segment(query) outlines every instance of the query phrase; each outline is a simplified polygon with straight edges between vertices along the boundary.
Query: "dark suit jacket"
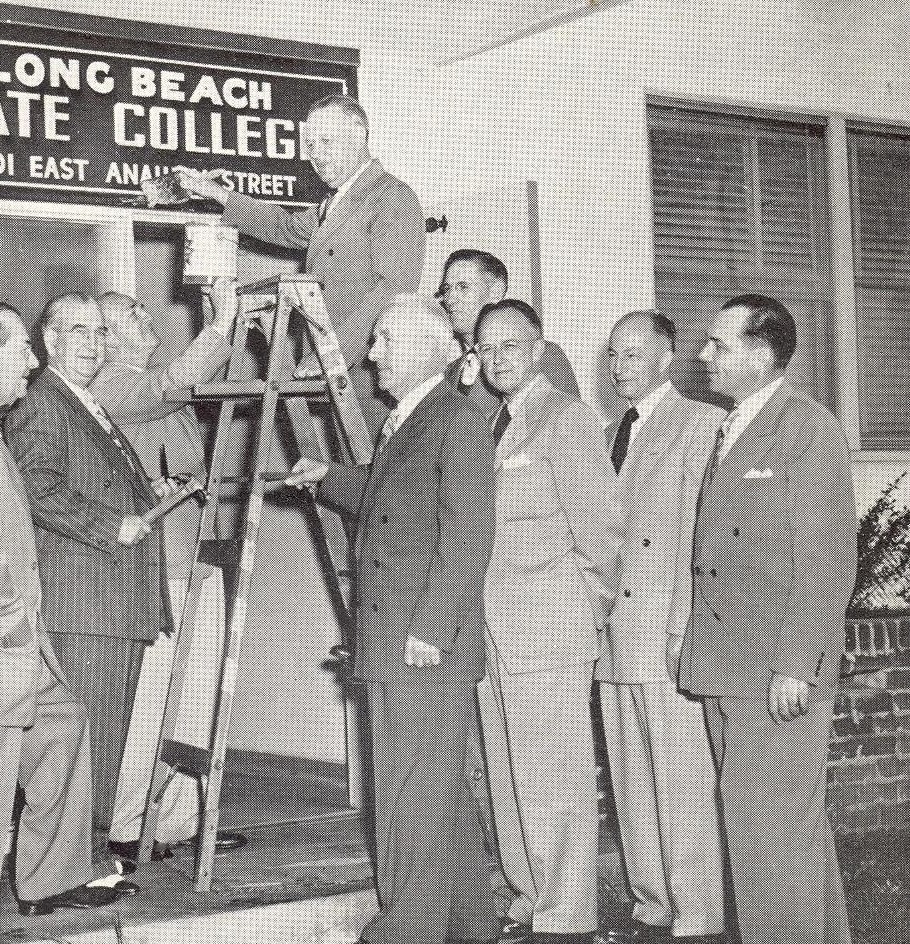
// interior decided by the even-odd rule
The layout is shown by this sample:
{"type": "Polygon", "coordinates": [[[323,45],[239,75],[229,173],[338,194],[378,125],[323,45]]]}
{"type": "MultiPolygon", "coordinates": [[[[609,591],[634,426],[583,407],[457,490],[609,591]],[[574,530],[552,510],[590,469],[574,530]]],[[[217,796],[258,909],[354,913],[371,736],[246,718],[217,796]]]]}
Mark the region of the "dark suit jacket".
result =
{"type": "Polygon", "coordinates": [[[418,291],[423,266],[426,235],[424,216],[417,197],[407,185],[391,175],[374,159],[354,182],[322,224],[318,224],[319,207],[290,213],[275,203],[258,201],[237,193],[230,194],[224,207],[223,222],[237,227],[241,232],[276,245],[306,250],[306,271],[324,286],[324,300],[348,366],[360,366],[366,354],[376,318],[395,293],[418,291]]]}
{"type": "Polygon", "coordinates": [[[697,695],[766,698],[772,672],[810,682],[819,696],[830,697],[836,688],[845,644],[845,614],[856,579],[858,526],[848,446],[836,420],[825,408],[784,382],[734,443],[701,495],[695,533],[693,579],[693,615],[683,644],[680,685],[697,695]]]}
{"type": "Polygon", "coordinates": [[[76,395],[51,370],[45,370],[30,386],[23,400],[8,414],[4,426],[6,440],[20,470],[32,508],[42,589],[42,612],[48,632],[77,633],[153,641],[161,630],[173,628],[164,573],[160,527],[131,548],[116,542],[124,516],[144,513],[157,502],[137,456],[131,452],[134,469],[76,395]]]}
{"type": "Polygon", "coordinates": [[[443,381],[422,400],[384,447],[371,467],[331,466],[319,489],[320,498],[357,517],[355,553],[357,562],[355,676],[364,681],[391,681],[432,676],[473,681],[484,675],[483,602],[484,575],[492,551],[494,516],[493,462],[494,446],[490,424],[466,398],[443,381]],[[404,643],[410,634],[443,650],[440,667],[417,669],[404,666],[404,643]]]}
{"type": "MultiPolygon", "coordinates": [[[[580,399],[580,393],[574,371],[562,347],[554,342],[545,339],[539,367],[541,373],[553,386],[573,399],[580,399]]],[[[458,386],[469,351],[450,364],[445,373],[445,379],[462,392],[482,410],[490,419],[499,408],[502,399],[488,386],[481,370],[474,384],[466,387],[458,386]]]]}

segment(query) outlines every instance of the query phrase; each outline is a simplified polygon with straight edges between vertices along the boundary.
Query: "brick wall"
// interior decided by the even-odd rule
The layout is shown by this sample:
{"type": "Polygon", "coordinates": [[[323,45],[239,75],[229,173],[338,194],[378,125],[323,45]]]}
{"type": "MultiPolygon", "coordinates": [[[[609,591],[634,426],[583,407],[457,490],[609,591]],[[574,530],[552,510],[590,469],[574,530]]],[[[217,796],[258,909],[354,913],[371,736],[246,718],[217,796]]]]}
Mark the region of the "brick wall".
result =
{"type": "Polygon", "coordinates": [[[863,671],[848,679],[836,709],[829,767],[829,806],[835,829],[844,833],[863,833],[879,828],[906,827],[910,822],[910,621],[891,618],[851,621],[848,625],[848,647],[863,671]]]}

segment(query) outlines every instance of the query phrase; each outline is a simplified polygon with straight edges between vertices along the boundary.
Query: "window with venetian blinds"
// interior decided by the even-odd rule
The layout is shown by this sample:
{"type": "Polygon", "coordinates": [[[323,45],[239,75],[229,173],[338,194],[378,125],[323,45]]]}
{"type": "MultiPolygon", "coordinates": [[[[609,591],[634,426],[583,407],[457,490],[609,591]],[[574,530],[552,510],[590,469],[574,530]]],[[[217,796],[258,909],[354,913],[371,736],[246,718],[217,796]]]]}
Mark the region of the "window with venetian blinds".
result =
{"type": "Polygon", "coordinates": [[[657,307],[677,323],[679,338],[676,380],[689,395],[706,397],[704,378],[697,357],[705,342],[708,316],[732,296],[756,291],[777,298],[791,309],[798,325],[799,349],[790,371],[798,382],[832,408],[835,402],[829,255],[830,251],[823,123],[778,121],[738,114],[721,114],[694,108],[651,104],[648,113],[652,165],[657,307]]]}
{"type": "Polygon", "coordinates": [[[854,264],[856,295],[859,387],[860,447],[871,450],[898,450],[910,448],[910,271],[910,134],[901,135],[848,127],[854,245],[854,264]]]}

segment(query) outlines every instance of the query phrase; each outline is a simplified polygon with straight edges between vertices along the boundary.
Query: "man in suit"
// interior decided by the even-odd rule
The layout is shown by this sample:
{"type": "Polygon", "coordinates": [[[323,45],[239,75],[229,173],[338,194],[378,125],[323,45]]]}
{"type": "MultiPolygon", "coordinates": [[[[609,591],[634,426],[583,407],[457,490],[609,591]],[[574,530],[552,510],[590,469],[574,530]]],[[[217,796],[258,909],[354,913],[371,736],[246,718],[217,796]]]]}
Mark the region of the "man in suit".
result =
{"type": "Polygon", "coordinates": [[[530,305],[508,299],[482,308],[477,327],[477,350],[488,382],[504,399],[492,423],[496,447],[495,539],[484,592],[487,627],[487,677],[479,686],[480,713],[499,849],[505,875],[516,892],[503,940],[587,944],[597,927],[598,806],[590,705],[594,661],[599,651],[598,636],[612,599],[617,553],[615,479],[600,422],[581,400],[558,390],[539,372],[543,346],[540,322],[530,305]]]}
{"type": "MultiPolygon", "coordinates": [[[[0,863],[5,855],[17,784],[22,788],[24,802],[18,820],[10,874],[22,915],[47,915],[57,906],[92,907],[111,903],[120,896],[111,888],[86,886],[99,875],[92,865],[91,774],[86,712],[68,690],[40,618],[41,588],[37,573],[36,545],[27,498],[21,477],[4,443],[0,441],[0,656],[0,863]]],[[[0,304],[0,407],[7,409],[24,395],[29,372],[37,366],[24,325],[15,309],[0,304]]]]}
{"type": "MultiPolygon", "coordinates": [[[[319,205],[300,212],[288,212],[274,202],[259,201],[230,191],[211,179],[188,171],[180,171],[183,185],[191,194],[216,201],[224,206],[223,221],[246,234],[275,245],[306,250],[305,272],[323,285],[324,300],[369,427],[375,436],[389,411],[366,360],[372,328],[380,312],[396,293],[417,291],[421,279],[426,237],[424,216],[417,197],[407,185],[386,172],[368,150],[368,117],[356,99],[343,95],[330,95],[312,104],[307,111],[304,143],[314,171],[331,192],[319,205]]],[[[314,354],[301,363],[298,376],[319,370],[314,354]]]]}
{"type": "MultiPolygon", "coordinates": [[[[484,379],[475,348],[475,330],[479,313],[485,305],[501,301],[506,296],[508,285],[508,272],[503,262],[490,253],[475,249],[460,249],[452,253],[445,263],[441,283],[436,295],[449,317],[463,354],[447,368],[445,377],[491,417],[500,408],[500,398],[484,379]]],[[[554,342],[544,339],[539,370],[555,387],[573,397],[580,396],[575,374],[562,348],[554,342]]]]}
{"type": "Polygon", "coordinates": [[[400,296],[378,319],[370,353],[381,386],[397,403],[382,430],[372,466],[357,468],[299,460],[289,484],[319,483],[319,498],[356,517],[355,677],[366,685],[374,770],[378,913],[360,939],[371,944],[441,944],[453,941],[497,941],[500,927],[494,913],[490,876],[467,774],[468,735],[475,718],[475,688],[484,671],[483,579],[493,540],[493,445],[491,428],[476,408],[442,378],[455,343],[445,319],[412,296],[400,296]]]}
{"type": "Polygon", "coordinates": [[[667,931],[678,941],[693,941],[724,932],[723,864],[716,797],[717,779],[700,701],[678,691],[679,650],[691,613],[691,553],[698,495],[724,410],[683,398],[670,383],[669,372],[674,351],[675,325],[663,315],[647,310],[622,316],[611,332],[608,350],[610,377],[618,395],[629,404],[621,420],[610,427],[607,437],[618,478],[618,503],[622,516],[618,589],[597,667],[605,739],[626,869],[634,901],[632,926],[612,929],[617,940],[667,931]]]}
{"type": "Polygon", "coordinates": [[[718,766],[721,801],[741,944],[846,944],[850,941],[841,878],[825,804],[829,736],[845,641],[844,617],[854,586],[857,562],[857,516],[848,446],[833,415],[783,379],[797,340],[793,318],[779,301],[747,294],[729,301],[715,317],[703,355],[714,390],[731,398],[736,406],[721,428],[700,496],[694,544],[693,611],[682,649],[680,675],[681,687],[704,698],[708,728],[718,766]]]}
{"type": "MultiPolygon", "coordinates": [[[[202,431],[192,405],[174,393],[211,379],[228,360],[235,307],[228,302],[237,288],[232,280],[219,280],[209,294],[215,316],[182,354],[165,364],[148,363],[161,343],[150,315],[141,304],[121,293],[109,293],[98,299],[107,332],[106,360],[88,389],[131,444],[151,481],[170,475],[193,476],[204,483],[206,468],[202,431]]],[[[163,634],[144,653],[118,784],[109,843],[110,851],[127,860],[135,859],[168,688],[177,636],[163,634]]],[[[220,571],[210,567],[201,586],[199,608],[186,676],[192,680],[192,696],[183,698],[177,739],[208,750],[222,650],[225,621],[224,589],[220,571]]],[[[201,505],[192,499],[179,505],[162,520],[166,570],[173,613],[182,613],[200,527],[201,505]]],[[[194,838],[198,823],[199,792],[196,779],[177,773],[168,786],[160,808],[157,839],[165,846],[194,838]]],[[[219,832],[218,848],[223,851],[244,844],[240,833],[219,832]]]]}
{"type": "Polygon", "coordinates": [[[7,416],[3,431],[21,473],[33,510],[42,592],[42,615],[70,691],[87,706],[91,739],[96,829],[106,834],[110,826],[116,788],[132,705],[145,645],[173,628],[164,579],[160,528],[150,529],[141,516],[156,504],[157,498],[132,448],[88,390],[104,358],[106,330],[98,304],[86,296],[68,295],[51,302],[40,319],[49,365],[30,386],[23,400],[7,416]]]}

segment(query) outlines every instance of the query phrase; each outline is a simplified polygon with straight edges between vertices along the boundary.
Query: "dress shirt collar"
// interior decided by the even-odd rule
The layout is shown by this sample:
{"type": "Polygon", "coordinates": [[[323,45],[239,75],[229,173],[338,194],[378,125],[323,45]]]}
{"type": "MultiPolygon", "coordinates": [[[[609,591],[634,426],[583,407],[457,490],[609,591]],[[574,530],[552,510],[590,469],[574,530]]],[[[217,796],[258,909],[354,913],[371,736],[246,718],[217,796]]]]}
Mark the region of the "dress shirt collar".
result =
{"type": "Polygon", "coordinates": [[[389,419],[389,434],[396,432],[414,410],[432,390],[436,388],[443,379],[444,374],[440,373],[427,379],[405,395],[390,414],[389,419]]]}
{"type": "Polygon", "coordinates": [[[529,384],[512,395],[504,397],[504,401],[508,404],[510,414],[514,419],[530,392],[539,384],[542,373],[537,373],[529,384]]]}
{"type": "Polygon", "coordinates": [[[638,412],[638,416],[631,426],[629,445],[633,442],[637,436],[638,432],[648,419],[662,398],[668,393],[672,386],[671,382],[667,381],[649,394],[638,404],[634,404],[630,402],[630,406],[635,406],[638,412]]]}
{"type": "Polygon", "coordinates": [[[740,404],[732,410],[722,426],[724,433],[722,445],[719,454],[719,460],[724,458],[729,452],[732,446],[751,422],[768,402],[782,384],[784,378],[780,377],[763,387],[748,397],[740,404]]]}
{"type": "Polygon", "coordinates": [[[47,368],[54,373],[78,398],[82,403],[96,418],[102,410],[99,403],[94,397],[89,390],[77,386],[72,383],[59,371],[53,367],[47,368]]]}
{"type": "Polygon", "coordinates": [[[347,180],[339,187],[329,202],[326,211],[326,216],[332,212],[342,198],[350,189],[355,182],[372,163],[374,159],[370,158],[347,180]]]}

